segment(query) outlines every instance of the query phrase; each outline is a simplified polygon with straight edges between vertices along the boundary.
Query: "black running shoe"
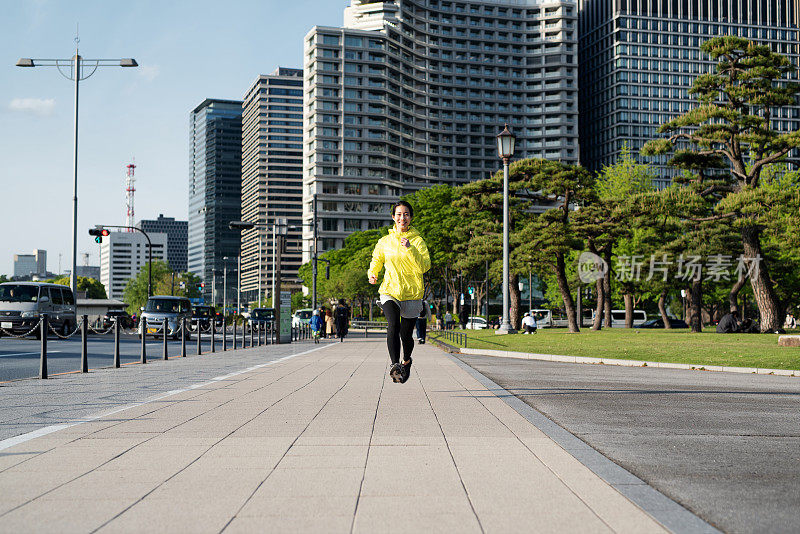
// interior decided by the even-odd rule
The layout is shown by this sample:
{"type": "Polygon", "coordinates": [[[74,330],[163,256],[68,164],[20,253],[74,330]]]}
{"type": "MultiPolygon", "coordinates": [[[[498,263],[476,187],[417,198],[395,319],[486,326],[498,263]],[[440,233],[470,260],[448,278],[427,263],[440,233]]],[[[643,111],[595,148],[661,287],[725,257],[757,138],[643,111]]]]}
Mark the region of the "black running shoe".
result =
{"type": "Polygon", "coordinates": [[[400,382],[405,383],[410,376],[410,371],[413,361],[411,357],[408,358],[408,363],[401,364],[402,370],[401,378],[400,382]]]}
{"type": "Polygon", "coordinates": [[[389,373],[394,383],[402,382],[403,366],[398,363],[392,365],[389,373]]]}

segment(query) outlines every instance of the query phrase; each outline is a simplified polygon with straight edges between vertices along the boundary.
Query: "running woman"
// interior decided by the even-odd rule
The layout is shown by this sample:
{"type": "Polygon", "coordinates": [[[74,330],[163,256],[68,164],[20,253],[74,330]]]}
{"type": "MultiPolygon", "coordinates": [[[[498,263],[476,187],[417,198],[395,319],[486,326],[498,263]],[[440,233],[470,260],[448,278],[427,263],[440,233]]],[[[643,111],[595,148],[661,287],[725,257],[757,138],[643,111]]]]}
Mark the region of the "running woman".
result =
{"type": "Polygon", "coordinates": [[[392,365],[389,373],[394,382],[404,383],[409,379],[412,362],[411,354],[414,346],[412,335],[416,320],[422,310],[424,289],[423,282],[423,274],[430,269],[430,259],[426,243],[417,231],[412,227],[413,209],[408,202],[400,201],[392,206],[392,216],[395,224],[388,234],[379,240],[374,249],[370,266],[367,273],[370,284],[376,284],[381,269],[385,267],[384,279],[379,289],[381,305],[388,322],[387,333],[387,345],[392,365]],[[404,360],[400,363],[401,341],[404,360]]]}

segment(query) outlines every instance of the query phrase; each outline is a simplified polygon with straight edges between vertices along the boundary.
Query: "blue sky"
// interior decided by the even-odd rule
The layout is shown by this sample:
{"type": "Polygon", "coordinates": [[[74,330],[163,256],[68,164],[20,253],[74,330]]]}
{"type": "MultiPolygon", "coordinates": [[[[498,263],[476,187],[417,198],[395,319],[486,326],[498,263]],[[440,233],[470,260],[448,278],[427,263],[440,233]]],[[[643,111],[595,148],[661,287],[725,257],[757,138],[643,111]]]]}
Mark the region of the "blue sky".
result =
{"type": "Polygon", "coordinates": [[[302,39],[313,26],[340,26],[347,0],[230,0],[226,2],[199,0],[156,1],[86,0],[7,0],[0,26],[0,196],[0,274],[13,274],[13,253],[30,253],[35,248],[48,250],[48,270],[58,271],[60,252],[62,271],[71,264],[72,216],[73,84],[51,67],[27,69],[14,67],[19,57],[68,58],[74,54],[76,24],[80,29],[80,54],[86,58],[135,58],[141,66],[137,69],[103,67],[81,85],[79,127],[79,174],[78,265],[83,265],[83,252],[90,252],[90,265],[99,265],[99,248],[86,231],[95,224],[125,224],[125,167],[134,157],[136,165],[135,219],[155,218],[160,214],[187,219],[189,158],[188,119],[190,111],[206,97],[239,99],[259,74],[272,72],[277,66],[302,67],[302,39]]]}

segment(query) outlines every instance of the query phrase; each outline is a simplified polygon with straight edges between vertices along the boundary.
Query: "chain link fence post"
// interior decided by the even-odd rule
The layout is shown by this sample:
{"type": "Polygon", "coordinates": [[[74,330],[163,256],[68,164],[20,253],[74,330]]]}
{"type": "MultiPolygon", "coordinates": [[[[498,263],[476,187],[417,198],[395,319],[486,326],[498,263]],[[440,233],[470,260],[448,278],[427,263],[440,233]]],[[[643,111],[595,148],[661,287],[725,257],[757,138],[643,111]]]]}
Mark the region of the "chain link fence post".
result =
{"type": "Polygon", "coordinates": [[[212,317],[211,322],[211,345],[210,352],[214,354],[216,348],[215,344],[216,324],[216,318],[212,317]]]}
{"type": "Polygon", "coordinates": [[[82,315],[81,332],[81,373],[88,373],[88,349],[87,345],[88,331],[88,315],[82,315]]]}
{"type": "Polygon", "coordinates": [[[237,348],[237,332],[238,320],[236,316],[234,316],[233,321],[233,350],[235,351],[237,348]]]}
{"type": "Polygon", "coordinates": [[[147,323],[147,318],[143,316],[140,320],[141,328],[141,343],[140,364],[147,364],[146,345],[147,323]]]}
{"type": "Polygon", "coordinates": [[[40,335],[41,341],[40,364],[40,368],[39,379],[48,379],[47,360],[47,345],[48,323],[48,314],[42,314],[40,320],[40,335]]]}
{"type": "Polygon", "coordinates": [[[168,360],[168,319],[165,317],[162,324],[163,336],[162,340],[163,344],[163,360],[168,360]]]}
{"type": "Polygon", "coordinates": [[[114,350],[113,354],[114,360],[114,367],[119,369],[121,364],[120,359],[120,323],[117,317],[114,324],[114,350]]]}
{"type": "Polygon", "coordinates": [[[197,342],[196,353],[198,356],[201,355],[202,351],[201,342],[201,327],[200,320],[198,317],[197,321],[197,325],[196,329],[197,333],[197,342]]]}
{"type": "Polygon", "coordinates": [[[184,316],[181,323],[181,357],[186,357],[186,319],[184,316]]]}

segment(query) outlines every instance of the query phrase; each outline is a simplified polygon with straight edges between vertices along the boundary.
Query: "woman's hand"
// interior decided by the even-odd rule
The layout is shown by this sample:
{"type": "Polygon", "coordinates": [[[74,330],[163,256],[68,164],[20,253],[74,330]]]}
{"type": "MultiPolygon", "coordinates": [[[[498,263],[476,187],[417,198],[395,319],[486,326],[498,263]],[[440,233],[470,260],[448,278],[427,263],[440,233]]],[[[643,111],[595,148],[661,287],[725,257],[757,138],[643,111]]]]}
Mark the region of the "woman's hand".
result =
{"type": "Polygon", "coordinates": [[[403,237],[400,241],[401,245],[407,248],[410,248],[411,246],[410,242],[408,238],[403,237]]]}
{"type": "Polygon", "coordinates": [[[377,277],[373,275],[369,274],[368,275],[369,283],[373,285],[377,283],[377,277]]]}

